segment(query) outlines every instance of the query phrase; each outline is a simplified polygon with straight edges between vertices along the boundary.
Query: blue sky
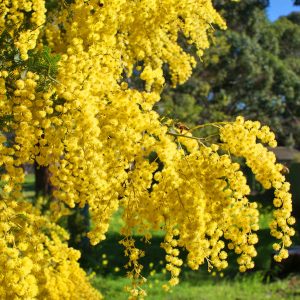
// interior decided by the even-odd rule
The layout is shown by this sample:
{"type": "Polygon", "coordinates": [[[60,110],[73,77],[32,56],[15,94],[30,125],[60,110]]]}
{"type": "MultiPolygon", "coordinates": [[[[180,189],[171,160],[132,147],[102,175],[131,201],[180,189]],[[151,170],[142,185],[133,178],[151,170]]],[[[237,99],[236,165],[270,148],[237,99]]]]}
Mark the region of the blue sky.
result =
{"type": "Polygon", "coordinates": [[[269,17],[271,21],[273,21],[277,19],[279,17],[283,15],[288,15],[290,12],[295,11],[300,12],[300,6],[294,6],[293,3],[295,1],[291,0],[270,0],[270,6],[267,11],[269,17]]]}

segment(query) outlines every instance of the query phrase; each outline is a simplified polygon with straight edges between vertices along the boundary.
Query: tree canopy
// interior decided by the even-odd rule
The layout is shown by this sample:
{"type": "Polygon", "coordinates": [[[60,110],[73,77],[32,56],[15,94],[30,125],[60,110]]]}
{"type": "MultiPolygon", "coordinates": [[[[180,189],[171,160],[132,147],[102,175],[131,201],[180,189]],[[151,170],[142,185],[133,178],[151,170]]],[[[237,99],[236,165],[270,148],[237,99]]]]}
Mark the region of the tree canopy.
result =
{"type": "Polygon", "coordinates": [[[169,88],[163,97],[164,102],[160,103],[160,111],[166,113],[171,112],[173,117],[182,119],[191,124],[224,120],[229,120],[241,114],[246,118],[259,120],[268,125],[276,132],[281,145],[300,147],[300,124],[299,117],[300,99],[299,46],[300,32],[299,13],[293,13],[287,17],[283,17],[273,23],[268,20],[265,11],[269,1],[248,0],[240,2],[217,1],[216,4],[227,21],[228,28],[226,32],[216,31],[215,38],[212,46],[206,51],[202,62],[198,64],[197,68],[187,83],[174,90],[169,88]],[[184,111],[181,103],[187,107],[184,111]]]}
{"type": "Polygon", "coordinates": [[[128,257],[128,277],[132,279],[132,285],[128,289],[131,299],[143,298],[146,293],[140,286],[145,280],[139,260],[144,254],[135,244],[133,233],[138,232],[146,242],[150,241],[152,230],[164,229],[164,241],[161,246],[166,252],[166,268],[170,273],[170,279],[165,288],[176,285],[183,261],[179,257],[181,248],[188,250],[187,263],[194,271],[207,262],[209,270],[215,268],[221,270],[227,267],[227,250],[234,250],[239,256],[237,261],[242,272],[254,267],[253,259],[256,255],[255,245],[258,239],[255,233],[259,228],[257,204],[248,200],[250,189],[234,157],[243,157],[263,186],[275,190],[274,219],[270,225],[272,235],[279,240],[274,245],[276,260],[280,261],[288,256],[288,250],[294,230],[291,226],[295,221],[291,214],[291,195],[280,164],[276,163],[275,155],[266,148],[276,146],[275,136],[268,127],[239,117],[234,121],[200,125],[216,127],[220,139],[216,144],[193,135],[191,130],[178,126],[171,120],[162,119],[152,108],[159,100],[166,78],[174,85],[186,82],[197,62],[178,40],[194,46],[199,57],[209,45],[209,38],[213,27],[225,28],[225,23],[209,0],[157,1],[100,0],[50,1],[36,0],[6,0],[0,4],[0,60],[0,121],[1,126],[0,145],[1,186],[0,195],[0,271],[0,298],[5,299],[98,299],[102,296],[92,288],[85,273],[78,264],[79,253],[67,245],[68,233],[56,222],[67,210],[88,205],[93,226],[88,236],[93,245],[105,239],[111,217],[116,210],[121,209],[124,226],[121,231],[123,238],[120,242],[125,248],[124,255],[128,257]],[[49,167],[53,192],[49,209],[45,214],[37,202],[33,203],[23,196],[24,164],[34,164],[49,167]],[[138,88],[132,84],[135,76],[142,82],[138,88]]]}

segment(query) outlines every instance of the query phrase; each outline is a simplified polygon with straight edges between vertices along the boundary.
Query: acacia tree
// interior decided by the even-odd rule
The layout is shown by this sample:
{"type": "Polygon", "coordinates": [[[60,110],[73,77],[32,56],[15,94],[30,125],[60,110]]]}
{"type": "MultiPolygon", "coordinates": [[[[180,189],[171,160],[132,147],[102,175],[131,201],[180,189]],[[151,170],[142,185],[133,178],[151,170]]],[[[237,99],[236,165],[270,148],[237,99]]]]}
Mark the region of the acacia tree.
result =
{"type": "Polygon", "coordinates": [[[138,259],[145,254],[136,247],[132,235],[135,230],[143,235],[146,241],[151,240],[151,230],[165,229],[165,239],[161,246],[165,249],[167,265],[171,278],[166,288],[177,284],[182,260],[178,257],[181,247],[188,251],[187,263],[194,270],[207,261],[210,269],[214,267],[220,270],[227,267],[227,254],[225,246],[239,254],[240,272],[254,267],[252,259],[256,254],[254,246],[257,241],[258,215],[257,205],[248,201],[249,188],[238,164],[231,161],[234,156],[243,157],[264,187],[276,189],[274,219],[271,225],[271,234],[280,241],[273,246],[278,252],[275,258],[279,261],[287,256],[293,233],[289,185],[281,173],[282,165],[276,163],[274,154],[262,145],[276,146],[274,135],[267,127],[240,117],[233,122],[206,124],[218,128],[220,140],[218,144],[210,144],[181,127],[175,127],[170,120],[164,122],[152,108],[158,100],[165,81],[163,69],[166,64],[173,85],[184,83],[191,74],[196,59],[178,44],[178,34],[196,47],[199,57],[209,45],[208,38],[214,24],[223,28],[225,24],[208,0],[176,1],[75,0],[70,3],[50,1],[47,13],[44,0],[7,1],[1,3],[0,31],[1,35],[1,131],[0,162],[2,170],[0,208],[0,268],[6,272],[0,275],[0,294],[2,299],[22,298],[27,299],[96,299],[102,296],[91,288],[83,270],[78,265],[78,252],[67,246],[67,233],[54,223],[62,213],[61,202],[71,208],[88,204],[93,224],[89,237],[91,243],[96,244],[104,240],[112,214],[121,207],[125,224],[121,231],[129,268],[128,276],[132,278],[131,299],[145,296],[145,291],[136,287],[145,281],[138,259]],[[43,214],[37,205],[33,205],[22,198],[23,164],[33,163],[50,168],[53,197],[50,207],[51,214],[43,214]],[[134,72],[144,84],[139,88],[134,88],[129,84],[134,72]]]}

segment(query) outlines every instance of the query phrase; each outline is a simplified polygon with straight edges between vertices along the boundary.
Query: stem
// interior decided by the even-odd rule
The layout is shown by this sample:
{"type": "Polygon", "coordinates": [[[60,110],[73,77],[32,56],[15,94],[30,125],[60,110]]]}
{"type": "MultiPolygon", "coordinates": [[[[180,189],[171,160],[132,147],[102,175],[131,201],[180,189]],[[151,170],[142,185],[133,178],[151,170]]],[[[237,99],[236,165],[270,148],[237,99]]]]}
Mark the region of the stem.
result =
{"type": "Polygon", "coordinates": [[[229,122],[223,121],[224,122],[219,122],[209,123],[198,125],[190,129],[189,131],[192,131],[196,129],[202,128],[208,126],[213,126],[219,128],[221,127],[217,125],[219,125],[228,124],[233,122],[229,122]]]}
{"type": "Polygon", "coordinates": [[[205,138],[201,138],[192,136],[188,136],[183,134],[179,134],[170,132],[167,132],[168,135],[171,135],[177,137],[183,137],[192,139],[199,140],[197,141],[205,140],[205,138]]]}

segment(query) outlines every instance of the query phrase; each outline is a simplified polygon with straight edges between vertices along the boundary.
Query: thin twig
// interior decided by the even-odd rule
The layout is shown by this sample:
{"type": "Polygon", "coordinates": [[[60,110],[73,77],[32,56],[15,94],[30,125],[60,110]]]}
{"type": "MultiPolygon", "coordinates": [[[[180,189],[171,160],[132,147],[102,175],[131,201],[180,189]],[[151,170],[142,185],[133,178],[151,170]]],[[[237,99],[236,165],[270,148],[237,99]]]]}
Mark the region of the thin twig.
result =
{"type": "Polygon", "coordinates": [[[209,123],[198,125],[188,130],[191,131],[192,131],[196,129],[202,128],[208,126],[213,126],[219,128],[221,127],[217,125],[225,125],[230,123],[232,122],[228,122],[224,121],[223,122],[219,122],[209,123]]]}
{"type": "Polygon", "coordinates": [[[179,134],[170,132],[167,132],[168,135],[170,135],[178,137],[183,137],[193,139],[200,141],[201,140],[205,140],[205,138],[201,138],[192,136],[188,136],[183,134],[179,134]]]}

